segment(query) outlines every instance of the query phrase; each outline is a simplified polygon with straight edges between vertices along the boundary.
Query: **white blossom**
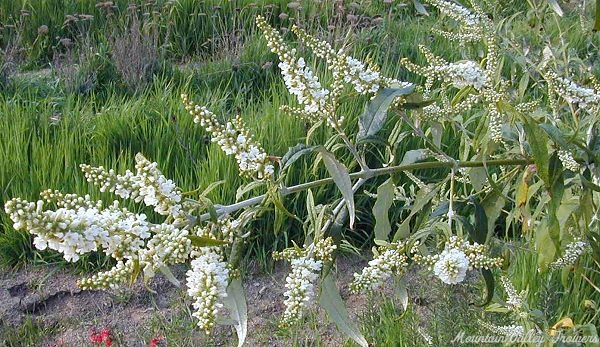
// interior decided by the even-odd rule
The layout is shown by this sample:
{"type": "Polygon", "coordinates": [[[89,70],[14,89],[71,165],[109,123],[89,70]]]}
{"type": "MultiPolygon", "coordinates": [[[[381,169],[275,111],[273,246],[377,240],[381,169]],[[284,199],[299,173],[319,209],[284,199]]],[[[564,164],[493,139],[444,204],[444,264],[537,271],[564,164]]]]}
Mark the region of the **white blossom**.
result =
{"type": "Polygon", "coordinates": [[[246,128],[241,118],[237,115],[234,119],[223,124],[219,122],[214,114],[205,107],[193,104],[184,93],[181,97],[186,108],[194,118],[194,122],[199,124],[211,133],[211,141],[219,145],[226,155],[234,155],[236,159],[241,175],[263,179],[267,179],[273,176],[274,172],[274,167],[265,151],[246,128]]]}
{"type": "Polygon", "coordinates": [[[580,164],[574,159],[572,154],[568,151],[564,150],[558,150],[558,156],[564,168],[574,172],[579,172],[580,166],[580,164]]]}
{"type": "Polygon", "coordinates": [[[318,279],[318,275],[323,265],[322,261],[313,259],[309,257],[296,258],[291,260],[291,272],[287,277],[285,287],[288,290],[284,292],[285,299],[284,304],[286,307],[282,320],[282,325],[290,325],[297,321],[302,317],[304,309],[310,301],[314,295],[314,282],[318,279]]]}
{"type": "Polygon", "coordinates": [[[397,247],[395,248],[386,250],[369,262],[367,267],[363,268],[361,274],[355,273],[353,282],[351,283],[351,287],[354,292],[364,291],[370,289],[374,290],[378,288],[389,278],[393,275],[402,272],[408,265],[406,255],[400,254],[397,247]]]}
{"type": "Polygon", "coordinates": [[[466,273],[470,266],[470,263],[467,257],[463,251],[456,249],[446,249],[440,254],[438,259],[433,268],[435,275],[439,277],[442,282],[449,284],[456,284],[462,282],[466,276],[466,273]]]}
{"type": "Polygon", "coordinates": [[[562,257],[558,258],[554,262],[550,264],[550,267],[556,269],[574,265],[582,254],[584,254],[590,247],[587,242],[583,241],[581,238],[577,238],[569,243],[566,247],[562,257]]]}
{"type": "Polygon", "coordinates": [[[195,311],[192,315],[198,320],[197,326],[204,330],[208,334],[214,325],[219,309],[223,307],[221,300],[227,296],[227,289],[229,278],[229,270],[226,262],[223,261],[220,255],[212,251],[208,251],[191,261],[191,270],[187,271],[187,294],[194,300],[193,305],[195,311]]]}
{"type": "Polygon", "coordinates": [[[439,67],[439,72],[446,75],[445,79],[450,80],[456,88],[463,88],[469,86],[471,86],[477,90],[482,90],[487,83],[487,78],[485,73],[475,61],[464,61],[463,62],[453,63],[439,67]]]}
{"type": "Polygon", "coordinates": [[[518,313],[522,308],[524,304],[525,300],[525,291],[517,292],[512,283],[506,276],[501,276],[501,282],[504,288],[507,295],[506,305],[510,309],[518,313]]]}

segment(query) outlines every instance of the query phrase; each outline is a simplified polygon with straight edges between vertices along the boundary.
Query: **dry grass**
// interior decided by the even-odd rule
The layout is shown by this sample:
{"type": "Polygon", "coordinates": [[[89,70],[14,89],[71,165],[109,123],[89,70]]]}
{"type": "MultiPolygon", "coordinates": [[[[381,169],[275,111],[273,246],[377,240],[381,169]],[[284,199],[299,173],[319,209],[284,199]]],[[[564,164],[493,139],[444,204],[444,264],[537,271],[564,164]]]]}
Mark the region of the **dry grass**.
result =
{"type": "Polygon", "coordinates": [[[123,81],[131,91],[136,92],[140,91],[152,80],[152,76],[159,63],[160,55],[160,44],[158,28],[154,24],[149,16],[145,14],[141,20],[135,7],[131,6],[127,18],[126,23],[124,28],[115,28],[109,36],[109,43],[113,62],[123,81]]]}

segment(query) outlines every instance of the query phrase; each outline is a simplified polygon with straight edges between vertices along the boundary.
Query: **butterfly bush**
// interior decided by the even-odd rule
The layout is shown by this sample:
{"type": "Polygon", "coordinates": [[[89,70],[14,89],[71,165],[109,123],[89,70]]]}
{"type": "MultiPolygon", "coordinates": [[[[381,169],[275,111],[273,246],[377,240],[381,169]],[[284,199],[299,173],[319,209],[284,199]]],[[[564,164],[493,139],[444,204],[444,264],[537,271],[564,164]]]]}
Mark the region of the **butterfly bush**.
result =
{"type": "MultiPolygon", "coordinates": [[[[248,182],[238,192],[261,191],[265,193],[227,205],[214,204],[207,198],[210,186],[203,192],[185,192],[159,170],[158,164],[137,153],[134,170],[119,173],[101,166],[79,165],[86,180],[103,191],[145,206],[136,213],[124,208],[120,201],[107,202],[54,190],[44,190],[36,202],[13,197],[4,204],[15,229],[30,232],[36,249],[51,249],[61,253],[67,261],[75,262],[85,253],[100,252],[115,259],[114,267],[77,281],[83,289],[107,289],[135,281],[140,274],[146,282],[160,272],[176,284],[180,283],[168,269],[173,264],[190,263],[184,283],[198,328],[209,334],[225,312],[234,309],[241,299],[239,261],[251,230],[244,230],[251,220],[259,218],[268,207],[282,209],[282,197],[308,189],[303,244],[273,252],[273,259],[287,261],[291,268],[285,280],[280,326],[287,327],[300,323],[317,295],[326,290],[336,251],[345,241],[334,242],[331,227],[356,214],[353,194],[363,189],[367,195],[377,199],[374,208],[376,245],[372,258],[363,269],[354,273],[350,288],[353,293],[377,291],[393,278],[403,276],[411,266],[419,267],[444,284],[459,285],[478,270],[485,274],[497,273],[503,262],[495,250],[505,245],[490,235],[494,224],[489,222],[485,245],[479,237],[466,238],[466,231],[479,233],[483,228],[467,214],[473,210],[492,218],[481,202],[498,194],[498,202],[486,201],[488,209],[498,208],[496,220],[509,203],[521,211],[506,217],[514,228],[521,224],[541,229],[551,221],[546,195],[527,190],[541,180],[545,187],[564,178],[565,197],[585,194],[575,188],[583,174],[591,171],[591,181],[597,183],[598,172],[581,143],[553,137],[554,144],[535,145],[542,140],[540,131],[566,131],[570,119],[586,126],[595,122],[585,118],[599,112],[600,90],[580,85],[542,58],[539,86],[549,89],[548,111],[542,101],[518,98],[510,81],[502,76],[501,47],[493,20],[475,4],[471,10],[454,1],[424,0],[458,25],[456,32],[433,31],[460,48],[472,43],[482,48],[479,56],[450,62],[422,44],[417,48],[427,63],[421,66],[403,57],[400,63],[408,72],[425,78],[412,94],[414,84],[385,76],[374,62],[355,58],[295,26],[291,29],[302,45],[293,49],[265,18],[258,16],[255,22],[266,38],[268,48],[277,55],[283,80],[295,103],[280,109],[315,126],[323,123],[333,135],[324,146],[314,146],[309,133],[304,144],[294,147],[280,158],[269,155],[239,115],[216,116],[207,106],[197,105],[187,94],[181,94],[183,108],[225,154],[234,157],[240,176],[248,182]],[[286,187],[286,171],[298,157],[312,152],[321,155],[314,165],[325,165],[331,177],[286,187]],[[349,133],[357,127],[345,126],[347,113],[338,106],[349,96],[370,101],[360,119],[355,140],[349,133]],[[335,182],[343,196],[316,206],[310,189],[335,182]],[[535,155],[546,150],[572,173],[551,177],[535,155]],[[401,173],[404,180],[401,186],[387,180],[372,194],[364,184],[371,178],[401,173]],[[445,128],[461,136],[460,149],[448,151],[440,139],[445,128]],[[417,137],[427,147],[403,152],[400,145],[407,137],[417,137]],[[428,177],[418,168],[449,172],[445,179],[428,177]],[[387,212],[396,204],[402,204],[401,220],[392,221],[387,212]],[[337,159],[340,147],[353,155],[343,163],[337,159]],[[536,202],[535,216],[528,215],[530,194],[536,202]],[[378,133],[392,119],[395,123],[390,131],[378,133]],[[394,221],[399,225],[396,235],[390,235],[394,221]],[[382,235],[381,218],[388,219],[382,235]],[[537,125],[539,118],[546,124],[543,130],[537,125]],[[382,154],[378,164],[372,153],[382,154]],[[375,210],[389,204],[384,213],[375,210]],[[364,136],[365,122],[371,130],[364,136]],[[447,153],[460,152],[457,159],[447,153]],[[387,120],[387,108],[394,117],[387,120]],[[323,62],[327,69],[316,68],[323,62]],[[379,110],[371,115],[371,106],[379,110]],[[387,134],[388,140],[376,137],[387,134]]],[[[572,266],[594,245],[579,236],[570,243],[550,246],[564,249],[561,257],[548,262],[551,270],[572,266]]],[[[517,315],[515,322],[529,319],[526,292],[519,293],[506,275],[500,277],[507,297],[501,309],[517,315]]],[[[510,336],[523,336],[527,325],[498,326],[482,322],[491,331],[510,336]]],[[[572,234],[571,217],[559,227],[572,234]]],[[[354,331],[353,338],[364,347],[368,344],[354,331]]],[[[586,134],[592,139],[595,130],[592,124],[586,134]]],[[[237,328],[242,329],[246,322],[233,320],[237,328]]],[[[544,245],[536,245],[536,251],[542,252],[544,245]]],[[[544,58],[553,54],[544,50],[544,58]]]]}

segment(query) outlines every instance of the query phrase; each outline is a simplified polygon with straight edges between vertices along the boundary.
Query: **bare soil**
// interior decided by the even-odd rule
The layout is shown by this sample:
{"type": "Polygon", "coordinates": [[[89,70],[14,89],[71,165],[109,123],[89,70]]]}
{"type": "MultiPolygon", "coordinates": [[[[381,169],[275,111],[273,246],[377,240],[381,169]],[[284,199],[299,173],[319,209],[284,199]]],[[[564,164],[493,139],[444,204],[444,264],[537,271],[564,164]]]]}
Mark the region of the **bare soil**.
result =
{"type": "MultiPolygon", "coordinates": [[[[161,345],[178,346],[205,346],[209,345],[224,346],[236,345],[237,340],[231,327],[216,327],[211,337],[195,328],[191,312],[191,302],[186,296],[184,283],[179,289],[158,274],[146,287],[141,283],[111,291],[84,291],[77,287],[76,282],[79,277],[73,270],[51,266],[31,266],[0,274],[0,346],[3,341],[2,337],[29,321],[43,331],[43,337],[34,345],[45,346],[91,346],[90,334],[105,328],[110,330],[114,346],[147,346],[153,336],[165,336],[167,340],[161,345]]],[[[251,266],[244,280],[248,304],[248,333],[247,346],[288,346],[291,339],[303,345],[312,345],[316,339],[323,345],[340,346],[346,339],[326,318],[323,312],[314,310],[312,326],[288,335],[276,326],[284,309],[283,302],[285,278],[289,270],[286,264],[276,263],[272,273],[262,273],[251,266]]],[[[358,257],[338,257],[336,268],[338,285],[350,311],[354,318],[367,308],[365,296],[351,294],[348,289],[353,274],[366,265],[366,261],[358,257]]],[[[186,266],[180,266],[173,269],[174,275],[182,281],[185,277],[186,266]]]]}

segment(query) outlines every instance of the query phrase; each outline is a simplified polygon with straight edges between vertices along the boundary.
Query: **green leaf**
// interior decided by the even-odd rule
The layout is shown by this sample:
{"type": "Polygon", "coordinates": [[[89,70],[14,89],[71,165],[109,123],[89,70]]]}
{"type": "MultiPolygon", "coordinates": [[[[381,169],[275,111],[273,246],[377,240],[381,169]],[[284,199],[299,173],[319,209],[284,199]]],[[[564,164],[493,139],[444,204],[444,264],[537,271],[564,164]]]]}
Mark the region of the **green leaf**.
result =
{"type": "Polygon", "coordinates": [[[547,0],[549,4],[553,10],[557,15],[562,17],[564,13],[560,6],[556,0],[547,0]]]}
{"type": "Polygon", "coordinates": [[[176,279],[176,278],[171,271],[169,267],[165,266],[163,266],[159,268],[159,271],[164,275],[166,279],[170,281],[174,286],[179,287],[181,286],[180,281],[176,279]]]}
{"type": "Polygon", "coordinates": [[[406,165],[421,161],[427,158],[428,156],[429,151],[425,149],[418,149],[414,150],[410,150],[405,152],[403,159],[400,164],[401,165],[406,165]]]}
{"type": "Polygon", "coordinates": [[[253,181],[239,187],[238,188],[236,192],[236,201],[238,201],[242,199],[245,194],[257,188],[262,186],[265,185],[265,181],[253,181]]]}
{"type": "Polygon", "coordinates": [[[417,13],[421,15],[428,16],[429,14],[421,2],[417,0],[412,0],[414,6],[417,13]]]}
{"type": "Polygon", "coordinates": [[[291,165],[303,155],[312,152],[317,146],[308,146],[304,144],[297,144],[296,146],[289,148],[288,152],[282,157],[281,162],[281,170],[283,171],[291,165]]]}
{"type": "Polygon", "coordinates": [[[474,305],[478,307],[483,307],[489,304],[492,300],[494,293],[494,288],[495,282],[493,274],[492,274],[491,270],[487,269],[481,269],[481,272],[486,284],[486,298],[482,304],[474,305]]]}
{"type": "Polygon", "coordinates": [[[555,126],[551,124],[547,123],[543,123],[538,126],[543,129],[554,142],[558,144],[561,148],[566,149],[570,148],[562,132],[555,126]]]}
{"type": "Polygon", "coordinates": [[[544,182],[548,190],[550,190],[551,184],[548,169],[549,159],[547,146],[548,138],[545,132],[534,122],[528,116],[523,116],[523,127],[527,135],[527,139],[529,143],[538,174],[544,182]]]}
{"type": "Polygon", "coordinates": [[[351,230],[354,226],[355,215],[354,194],[352,187],[352,183],[347,168],[337,160],[334,155],[321,146],[317,148],[322,157],[326,167],[333,179],[336,185],[342,194],[343,199],[346,201],[346,206],[349,213],[350,223],[351,230]]]}
{"type": "MultiPolygon", "coordinates": [[[[421,211],[424,207],[429,205],[434,197],[435,197],[441,186],[442,185],[437,184],[435,188],[431,189],[423,189],[419,190],[412,206],[410,214],[406,218],[400,225],[396,231],[393,238],[393,242],[395,242],[404,239],[410,235],[410,222],[413,216],[421,211]]],[[[419,228],[415,226],[416,230],[419,228]]]]}
{"type": "Polygon", "coordinates": [[[478,200],[474,201],[475,209],[475,224],[472,232],[470,236],[471,236],[472,240],[483,245],[486,241],[488,230],[488,218],[484,208],[478,200]]]}
{"type": "Polygon", "coordinates": [[[503,195],[495,191],[493,191],[482,200],[481,204],[484,210],[488,220],[486,242],[487,243],[490,239],[492,237],[495,226],[495,222],[499,217],[505,204],[505,199],[503,195]]]}
{"type": "Polygon", "coordinates": [[[140,273],[140,266],[139,259],[134,259],[133,262],[133,267],[130,278],[130,286],[133,286],[135,283],[140,273]]]}
{"type": "Polygon", "coordinates": [[[349,314],[331,274],[329,272],[322,281],[319,297],[319,305],[326,311],[329,318],[341,331],[351,338],[358,344],[364,347],[368,347],[369,345],[367,341],[355,324],[350,319],[349,314]]]}
{"type": "Polygon", "coordinates": [[[595,21],[593,29],[594,32],[599,31],[600,31],[600,0],[596,0],[596,6],[595,21]]]}
{"type": "Polygon", "coordinates": [[[188,235],[187,238],[190,239],[192,245],[198,247],[209,247],[220,246],[229,244],[230,243],[226,241],[213,239],[208,237],[193,235],[188,235]]]}
{"type": "Polygon", "coordinates": [[[229,310],[231,319],[234,323],[234,325],[238,338],[238,347],[240,347],[244,344],[247,334],[247,323],[248,319],[247,310],[247,305],[243,287],[241,280],[238,278],[234,278],[229,284],[227,288],[227,295],[224,299],[223,305],[229,310]]]}
{"type": "Polygon", "coordinates": [[[535,236],[535,241],[536,249],[538,256],[538,267],[542,272],[546,271],[550,263],[553,262],[557,251],[550,236],[547,219],[543,219],[539,226],[536,227],[535,236]]]}
{"type": "Polygon", "coordinates": [[[391,227],[388,215],[389,210],[392,205],[394,196],[394,186],[391,177],[377,188],[377,199],[372,209],[373,215],[375,219],[375,226],[374,228],[375,240],[383,240],[387,241],[391,230],[391,227]]]}
{"type": "Polygon", "coordinates": [[[227,182],[225,180],[221,180],[219,181],[213,182],[208,185],[203,191],[200,195],[202,197],[207,197],[209,193],[213,191],[214,189],[223,184],[227,182]]]}
{"type": "Polygon", "coordinates": [[[491,304],[490,304],[485,307],[485,311],[488,312],[506,313],[509,312],[509,309],[498,303],[493,303],[491,304]]]}
{"type": "Polygon", "coordinates": [[[430,128],[429,130],[431,134],[432,138],[432,140],[437,147],[441,147],[442,137],[444,133],[443,127],[441,123],[436,121],[432,121],[431,123],[430,121],[430,128]]]}
{"type": "Polygon", "coordinates": [[[357,139],[359,139],[376,134],[383,126],[387,117],[387,110],[396,97],[409,94],[414,90],[414,84],[407,87],[397,88],[384,88],[379,90],[376,95],[368,104],[359,120],[359,129],[357,139]]]}
{"type": "Polygon", "coordinates": [[[519,82],[518,89],[519,94],[518,94],[522,99],[525,94],[527,90],[527,88],[529,84],[529,73],[525,72],[521,78],[519,82]]]}
{"type": "Polygon", "coordinates": [[[472,184],[476,191],[481,191],[486,183],[487,181],[487,173],[485,168],[483,167],[476,167],[472,168],[469,168],[468,171],[469,178],[472,184]]]}
{"type": "Polygon", "coordinates": [[[550,159],[549,168],[549,174],[551,181],[549,192],[550,196],[550,200],[548,204],[548,225],[549,235],[555,246],[557,251],[560,249],[560,223],[558,217],[558,213],[562,200],[564,192],[564,181],[562,163],[558,157],[557,153],[555,152],[550,159]]]}
{"type": "Polygon", "coordinates": [[[285,216],[297,219],[297,217],[286,208],[283,202],[283,196],[282,196],[280,191],[278,190],[272,190],[267,193],[271,202],[273,203],[276,209],[276,212],[280,212],[284,214],[285,216]]]}
{"type": "Polygon", "coordinates": [[[459,90],[452,100],[451,99],[451,104],[453,107],[455,106],[462,101],[470,94],[475,90],[474,88],[470,86],[466,86],[459,90]]]}
{"type": "MultiPolygon", "coordinates": [[[[590,324],[580,325],[578,326],[578,330],[580,330],[583,336],[585,336],[590,337],[589,341],[597,341],[600,339],[599,338],[596,326],[592,323],[588,323],[590,324]]],[[[589,346],[599,345],[597,343],[590,343],[589,346]]]]}
{"type": "Polygon", "coordinates": [[[396,295],[397,300],[398,299],[402,306],[404,311],[406,312],[408,305],[409,299],[407,287],[406,283],[404,279],[396,279],[394,282],[394,291],[396,295]]]}

